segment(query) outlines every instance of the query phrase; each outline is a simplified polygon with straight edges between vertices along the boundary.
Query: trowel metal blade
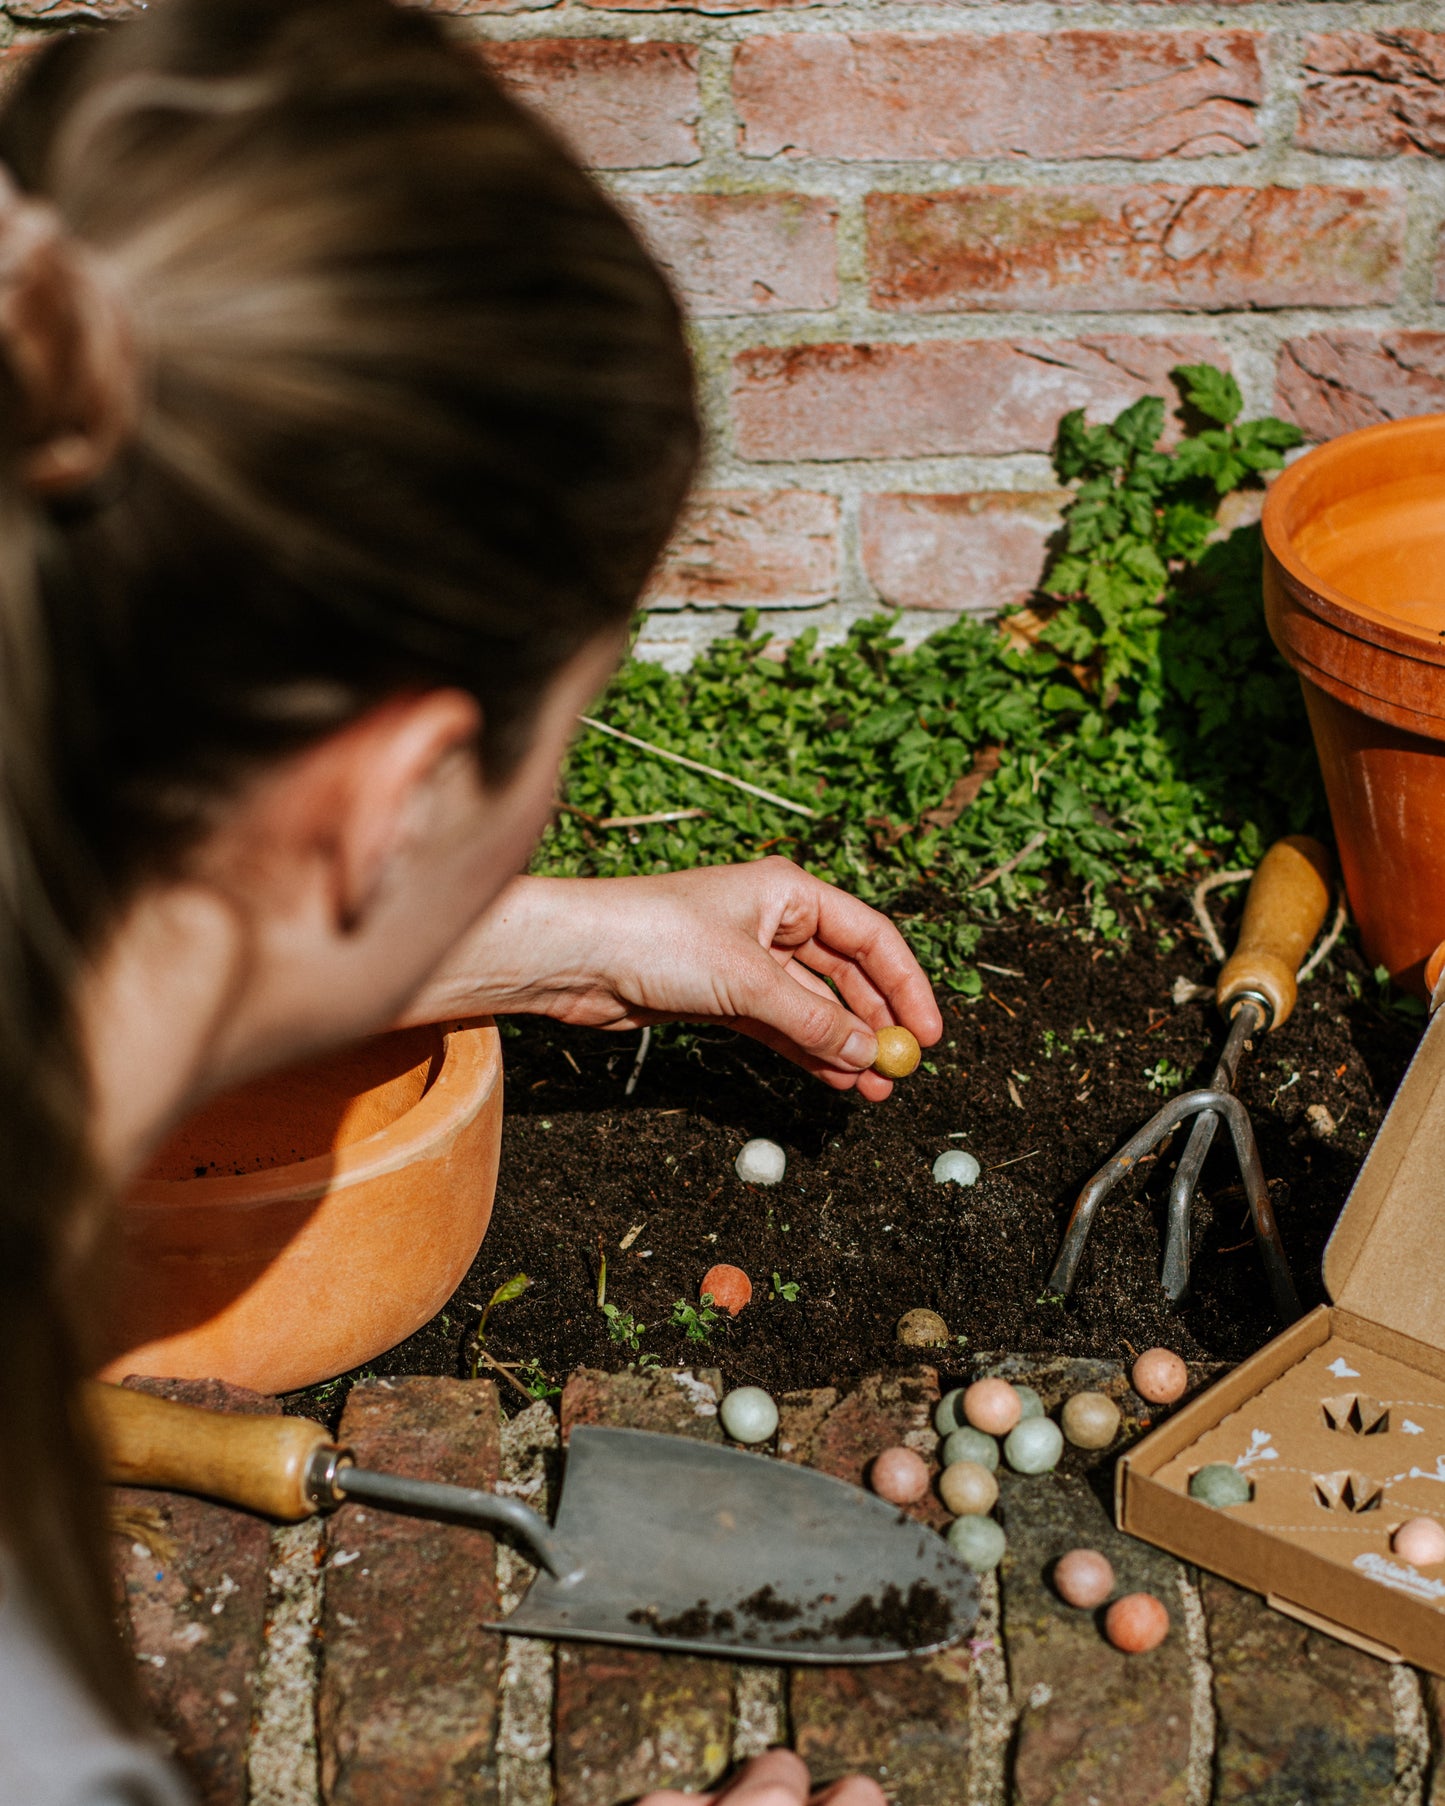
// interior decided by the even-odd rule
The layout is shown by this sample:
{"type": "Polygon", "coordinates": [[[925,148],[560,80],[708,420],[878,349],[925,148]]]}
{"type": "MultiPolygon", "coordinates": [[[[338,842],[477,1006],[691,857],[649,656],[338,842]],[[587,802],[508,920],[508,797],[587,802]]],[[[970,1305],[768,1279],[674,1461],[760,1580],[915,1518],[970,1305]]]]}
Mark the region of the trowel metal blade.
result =
{"type": "Polygon", "coordinates": [[[717,1656],[828,1664],[885,1660],[947,1647],[971,1632],[978,1610],[978,1581],[936,1533],[856,1486],[762,1455],[645,1431],[589,1427],[572,1432],[555,1531],[579,1564],[581,1576],[563,1583],[541,1570],[515,1612],[492,1629],[553,1639],[579,1639],[717,1656]]]}

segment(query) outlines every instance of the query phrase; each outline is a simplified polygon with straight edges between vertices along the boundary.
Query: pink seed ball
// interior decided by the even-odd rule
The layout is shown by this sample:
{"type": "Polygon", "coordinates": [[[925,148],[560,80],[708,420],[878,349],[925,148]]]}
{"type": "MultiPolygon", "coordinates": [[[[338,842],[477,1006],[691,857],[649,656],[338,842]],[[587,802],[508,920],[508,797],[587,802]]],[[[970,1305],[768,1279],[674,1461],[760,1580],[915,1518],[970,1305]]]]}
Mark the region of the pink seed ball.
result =
{"type": "Polygon", "coordinates": [[[1141,1653],[1154,1649],[1164,1640],[1170,1630],[1170,1620],[1166,1608],[1156,1597],[1147,1593],[1135,1593],[1120,1598],[1109,1607],[1105,1617],[1105,1634],[1112,1645],[1125,1653],[1141,1653]]]}
{"type": "Polygon", "coordinates": [[[1434,1519],[1422,1517],[1406,1521],[1395,1532],[1392,1541],[1393,1551],[1407,1562],[1416,1567],[1437,1565],[1445,1560],[1445,1528],[1434,1519]]]}
{"type": "Polygon", "coordinates": [[[1017,1425],[1022,1415],[1022,1402],[1015,1388],[1006,1381],[995,1378],[984,1378],[967,1387],[963,1401],[964,1414],[969,1424],[976,1429],[995,1436],[1005,1435],[1017,1425]]]}
{"type": "Polygon", "coordinates": [[[1092,1549],[1080,1548],[1070,1551],[1057,1562],[1053,1575],[1054,1585],[1061,1598],[1069,1605],[1082,1609],[1091,1609],[1105,1603],[1115,1586],[1115,1572],[1105,1556],[1092,1549]]]}
{"type": "Polygon", "coordinates": [[[1185,1363],[1179,1356],[1164,1348],[1155,1347],[1147,1350],[1138,1357],[1132,1369],[1132,1384],[1139,1396],[1151,1403],[1161,1405],[1172,1404],[1182,1396],[1187,1386],[1188,1374],[1185,1363]]]}
{"type": "Polygon", "coordinates": [[[929,1469],[921,1456],[911,1449],[902,1446],[885,1449],[871,1463],[870,1480],[872,1488],[879,1496],[893,1504],[902,1505],[914,1503],[923,1498],[929,1488],[929,1469]]]}

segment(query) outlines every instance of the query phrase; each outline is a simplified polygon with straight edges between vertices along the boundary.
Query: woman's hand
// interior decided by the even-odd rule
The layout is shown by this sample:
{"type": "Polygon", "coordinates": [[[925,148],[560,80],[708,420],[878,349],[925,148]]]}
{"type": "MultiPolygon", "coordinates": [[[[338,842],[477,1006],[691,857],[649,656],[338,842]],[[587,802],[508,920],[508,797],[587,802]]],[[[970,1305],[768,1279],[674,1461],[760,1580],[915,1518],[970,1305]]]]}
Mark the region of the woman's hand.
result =
{"type": "Polygon", "coordinates": [[[614,1029],[635,1028],[663,1020],[716,1021],[759,1039],[838,1089],[854,1088],[873,1101],[889,1095],[891,1082],[870,1071],[879,1028],[902,1023],[926,1046],[938,1041],[943,1027],[930,984],[897,929],[880,913],[780,857],[744,865],[705,868],[648,878],[589,880],[517,879],[464,940],[404,1016],[408,1024],[485,1013],[541,1013],[575,1024],[614,1029]]]}
{"type": "Polygon", "coordinates": [[[773,1749],[750,1762],[720,1791],[699,1795],[668,1790],[644,1795],[637,1806],[734,1806],[886,1806],[885,1796],[874,1781],[861,1777],[848,1777],[817,1793],[812,1793],[809,1774],[803,1762],[789,1750],[773,1749]]]}

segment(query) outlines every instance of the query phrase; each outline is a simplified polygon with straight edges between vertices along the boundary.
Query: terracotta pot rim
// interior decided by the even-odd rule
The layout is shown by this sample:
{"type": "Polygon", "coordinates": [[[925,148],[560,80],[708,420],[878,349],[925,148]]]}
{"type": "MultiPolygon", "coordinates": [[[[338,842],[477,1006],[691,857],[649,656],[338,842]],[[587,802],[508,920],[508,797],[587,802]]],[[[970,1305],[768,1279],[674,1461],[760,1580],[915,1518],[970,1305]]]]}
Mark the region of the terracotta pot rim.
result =
{"type": "Polygon", "coordinates": [[[431,1083],[415,1104],[381,1130],[336,1151],[247,1173],[170,1180],[142,1179],[125,1196],[126,1212],[263,1208],[281,1201],[319,1197],[405,1168],[472,1121],[493,1093],[502,1073],[500,1035],[491,1018],[432,1025],[441,1043],[440,1063],[431,1083]]]}
{"type": "Polygon", "coordinates": [[[1328,465],[1351,462],[1367,444],[1421,438],[1440,448],[1442,473],[1445,478],[1445,413],[1433,413],[1358,429],[1309,450],[1269,484],[1260,521],[1266,552],[1292,580],[1293,600],[1341,633],[1428,664],[1445,665],[1445,644],[1436,633],[1404,624],[1398,618],[1353,597],[1329,583],[1301,559],[1293,546],[1292,524],[1285,517],[1302,488],[1319,476],[1328,465]]]}

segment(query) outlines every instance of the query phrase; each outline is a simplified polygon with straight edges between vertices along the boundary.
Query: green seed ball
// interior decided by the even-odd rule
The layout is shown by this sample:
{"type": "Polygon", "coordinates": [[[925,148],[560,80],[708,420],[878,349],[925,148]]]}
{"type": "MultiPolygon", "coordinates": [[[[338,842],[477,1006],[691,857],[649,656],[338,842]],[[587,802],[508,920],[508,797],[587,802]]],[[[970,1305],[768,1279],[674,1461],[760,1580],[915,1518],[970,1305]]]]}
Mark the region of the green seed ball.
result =
{"type": "Polygon", "coordinates": [[[1046,1473],[1055,1467],[1063,1451],[1063,1435],[1057,1424],[1047,1417],[1024,1419],[1009,1434],[1004,1445],[1004,1457],[1016,1472],[1033,1475],[1046,1473]]]}
{"type": "Polygon", "coordinates": [[[944,1466],[963,1461],[973,1462],[992,1472],[997,1472],[1000,1456],[996,1439],[969,1426],[963,1426],[951,1432],[944,1441],[941,1456],[944,1466]]]}
{"type": "Polygon", "coordinates": [[[1093,1450],[1107,1448],[1117,1433],[1121,1419],[1119,1407],[1106,1395],[1096,1391],[1083,1391],[1072,1396],[1065,1402],[1061,1415],[1061,1426],[1066,1439],[1076,1447],[1093,1450]]]}
{"type": "Polygon", "coordinates": [[[1021,1422],[1045,1415],[1043,1401],[1036,1390],[1026,1385],[1015,1384],[1014,1389],[1018,1394],[1021,1402],[1021,1422]]]}
{"type": "Polygon", "coordinates": [[[1224,1508],[1246,1503],[1252,1498],[1253,1489],[1249,1480],[1233,1466],[1223,1463],[1215,1463],[1204,1466],[1192,1475],[1189,1484],[1190,1496],[1214,1508],[1224,1508]]]}
{"type": "Polygon", "coordinates": [[[965,1460],[951,1464],[945,1468],[939,1479],[939,1494],[947,1509],[957,1516],[981,1516],[990,1512],[997,1501],[999,1489],[993,1473],[982,1465],[965,1460]]]}
{"type": "Polygon", "coordinates": [[[935,1428],[940,1436],[947,1436],[964,1425],[963,1402],[964,1388],[955,1388],[943,1395],[936,1407],[933,1416],[935,1428]]]}
{"type": "Polygon", "coordinates": [[[963,1516],[954,1520],[946,1534],[947,1540],[955,1555],[969,1567],[980,1573],[988,1572],[997,1567],[1006,1549],[1006,1539],[1003,1531],[996,1521],[987,1516],[963,1516]]]}
{"type": "Polygon", "coordinates": [[[778,1408],[768,1393],[759,1387],[741,1387],[727,1394],[720,1405],[719,1414],[723,1429],[735,1441],[746,1444],[757,1444],[768,1440],[777,1430],[779,1418],[778,1408]]]}

